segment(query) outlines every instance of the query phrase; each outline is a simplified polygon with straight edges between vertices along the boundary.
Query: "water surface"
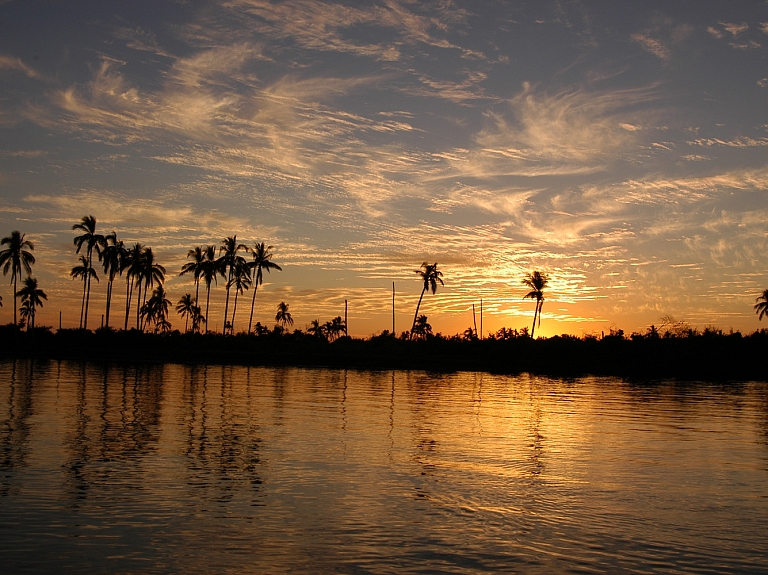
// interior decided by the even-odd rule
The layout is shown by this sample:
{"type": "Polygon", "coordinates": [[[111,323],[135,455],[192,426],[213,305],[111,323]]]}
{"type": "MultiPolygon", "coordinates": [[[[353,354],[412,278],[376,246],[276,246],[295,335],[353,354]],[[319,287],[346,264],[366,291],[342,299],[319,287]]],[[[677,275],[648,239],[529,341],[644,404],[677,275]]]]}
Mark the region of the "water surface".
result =
{"type": "Polygon", "coordinates": [[[0,361],[0,572],[40,572],[115,573],[319,573],[627,572],[756,573],[768,571],[768,388],[767,384],[629,383],[611,378],[560,379],[468,373],[450,374],[169,365],[122,366],[40,361],[0,361]]]}

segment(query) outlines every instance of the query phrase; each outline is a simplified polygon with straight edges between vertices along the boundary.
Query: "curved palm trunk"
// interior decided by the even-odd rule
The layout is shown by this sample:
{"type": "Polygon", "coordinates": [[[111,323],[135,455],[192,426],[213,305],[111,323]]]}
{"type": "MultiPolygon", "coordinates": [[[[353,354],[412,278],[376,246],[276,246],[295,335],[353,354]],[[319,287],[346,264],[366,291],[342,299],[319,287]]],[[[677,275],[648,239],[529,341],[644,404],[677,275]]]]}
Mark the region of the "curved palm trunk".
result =
{"type": "Polygon", "coordinates": [[[13,278],[14,287],[13,291],[14,313],[14,325],[16,326],[18,325],[17,314],[17,295],[16,297],[17,289],[17,280],[15,272],[13,278]]]}
{"type": "Polygon", "coordinates": [[[87,292],[85,302],[85,308],[83,324],[83,328],[87,329],[88,314],[90,291],[90,284],[92,264],[92,249],[89,249],[88,254],[88,259],[87,282],[87,292]]]}
{"type": "Polygon", "coordinates": [[[141,298],[142,290],[142,284],[140,280],[137,284],[138,289],[137,300],[136,324],[136,329],[139,330],[141,329],[140,318],[140,311],[142,304],[142,296],[141,298]]]}
{"type": "Polygon", "coordinates": [[[126,281],[126,301],[125,320],[124,331],[127,331],[130,312],[130,307],[132,296],[133,284],[127,276],[126,281]]]}
{"type": "Polygon", "coordinates": [[[227,287],[225,307],[224,320],[223,333],[226,334],[226,324],[228,316],[228,308],[230,292],[232,277],[231,279],[232,271],[230,267],[229,275],[227,283],[227,287]]]}
{"type": "Polygon", "coordinates": [[[83,326],[83,322],[85,306],[86,295],[87,281],[86,283],[87,277],[87,276],[83,278],[84,284],[83,289],[83,293],[81,305],[81,314],[79,326],[82,330],[83,326]]]}
{"type": "Polygon", "coordinates": [[[209,326],[208,319],[209,310],[210,294],[210,283],[207,287],[207,293],[206,310],[205,319],[206,327],[205,332],[207,335],[208,331],[208,324],[209,326]]]}
{"type": "Polygon", "coordinates": [[[540,300],[537,299],[536,304],[534,317],[531,332],[531,337],[533,340],[535,331],[537,316],[538,318],[540,304],[540,300]]]}
{"type": "Polygon", "coordinates": [[[424,287],[421,293],[417,306],[413,321],[412,326],[410,333],[409,340],[412,340],[413,335],[417,318],[418,316],[419,309],[422,302],[423,296],[426,290],[426,287],[424,287]]]}
{"type": "Polygon", "coordinates": [[[252,327],[252,322],[254,310],[255,303],[255,299],[258,286],[257,282],[254,282],[254,290],[252,299],[252,303],[249,320],[248,334],[250,335],[252,327]]]}
{"type": "Polygon", "coordinates": [[[188,328],[189,319],[189,315],[188,311],[185,315],[185,333],[188,333],[189,329],[188,328]]]}
{"type": "Polygon", "coordinates": [[[238,297],[239,293],[236,289],[236,293],[234,301],[233,310],[232,320],[230,324],[231,333],[234,335],[234,323],[236,315],[238,297]]]}
{"type": "Polygon", "coordinates": [[[111,300],[113,278],[111,278],[108,283],[107,290],[106,310],[105,317],[105,326],[109,328],[109,320],[111,300]]]}

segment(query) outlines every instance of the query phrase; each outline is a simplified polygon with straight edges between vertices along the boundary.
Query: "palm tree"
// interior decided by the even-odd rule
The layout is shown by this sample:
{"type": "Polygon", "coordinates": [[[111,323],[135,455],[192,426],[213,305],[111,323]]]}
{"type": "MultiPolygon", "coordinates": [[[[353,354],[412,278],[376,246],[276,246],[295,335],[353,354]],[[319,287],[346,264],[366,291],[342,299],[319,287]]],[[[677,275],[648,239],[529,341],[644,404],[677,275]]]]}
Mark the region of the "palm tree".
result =
{"type": "Polygon", "coordinates": [[[754,305],[755,313],[758,314],[758,319],[761,320],[768,312],[768,289],[765,289],[761,295],[756,298],[756,302],[759,302],[754,305]]]}
{"type": "Polygon", "coordinates": [[[195,305],[192,310],[192,333],[199,333],[200,329],[200,324],[206,322],[205,317],[202,315],[200,306],[195,305]]]}
{"type": "Polygon", "coordinates": [[[278,310],[274,320],[281,324],[282,330],[284,331],[286,325],[293,325],[293,320],[291,314],[288,310],[289,306],[285,302],[281,302],[278,306],[278,310]]]}
{"type": "Polygon", "coordinates": [[[244,260],[241,264],[238,260],[236,264],[234,273],[232,277],[232,284],[235,288],[235,295],[232,319],[229,325],[230,331],[234,335],[234,323],[236,315],[238,296],[240,294],[251,285],[251,279],[248,266],[244,260]]]}
{"type": "Polygon", "coordinates": [[[24,281],[24,286],[14,295],[21,298],[23,304],[26,308],[26,314],[29,318],[27,325],[28,330],[35,327],[35,313],[36,307],[43,307],[42,299],[47,300],[47,296],[43,290],[38,288],[38,284],[37,279],[27,275],[24,281]]]}
{"type": "Polygon", "coordinates": [[[216,258],[216,249],[214,245],[209,245],[204,249],[205,257],[202,267],[201,275],[206,285],[207,291],[206,310],[205,314],[206,334],[208,331],[208,317],[210,298],[211,283],[216,282],[217,284],[217,275],[224,275],[222,268],[219,262],[216,258]]]}
{"type": "MultiPolygon", "coordinates": [[[[0,240],[0,245],[7,245],[8,247],[0,252],[0,266],[3,266],[3,274],[6,275],[11,271],[11,283],[13,283],[13,293],[17,293],[17,281],[21,275],[23,268],[29,276],[31,273],[31,267],[35,262],[35,258],[30,252],[34,250],[34,246],[32,242],[25,239],[25,235],[17,231],[13,231],[11,235],[0,240]]],[[[17,306],[16,297],[14,297],[14,324],[17,324],[17,306]]]]}
{"type": "Polygon", "coordinates": [[[137,280],[140,271],[142,258],[144,250],[144,246],[141,243],[137,242],[128,249],[122,262],[122,268],[121,273],[126,270],[126,304],[124,330],[127,331],[134,285],[139,282],[137,280]]]}
{"type": "Polygon", "coordinates": [[[536,305],[533,324],[531,331],[531,337],[533,340],[536,324],[536,319],[538,315],[539,327],[541,319],[541,311],[544,299],[543,293],[543,289],[547,286],[549,279],[547,275],[538,271],[532,273],[526,274],[526,277],[521,282],[532,290],[525,295],[523,299],[529,298],[536,300],[536,305]]]}
{"type": "Polygon", "coordinates": [[[145,321],[142,324],[142,328],[144,324],[151,326],[153,324],[156,326],[155,331],[168,331],[172,325],[167,321],[168,311],[168,307],[171,303],[167,298],[167,294],[161,282],[154,290],[151,297],[142,305],[141,314],[145,321]]]}
{"type": "MultiPolygon", "coordinates": [[[[95,249],[100,260],[101,254],[100,248],[105,245],[105,240],[104,236],[96,233],[96,219],[92,215],[82,216],[80,223],[71,226],[73,231],[83,231],[82,235],[74,237],[74,244],[77,248],[76,253],[80,253],[81,248],[85,245],[88,263],[88,267],[92,268],[92,260],[93,250],[95,249]]],[[[90,291],[90,274],[87,274],[86,298],[84,309],[84,315],[81,327],[87,329],[87,325],[90,291]]]]}
{"type": "Polygon", "coordinates": [[[203,269],[203,265],[205,260],[205,250],[201,245],[189,250],[187,254],[187,258],[192,260],[182,266],[180,276],[189,273],[193,273],[195,288],[195,301],[199,301],[199,284],[203,269]]]}
{"type": "Polygon", "coordinates": [[[106,303],[105,324],[108,328],[110,319],[110,311],[112,298],[113,284],[115,277],[125,269],[124,262],[128,252],[124,245],[123,241],[117,239],[116,232],[113,231],[105,237],[105,246],[102,252],[102,260],[104,272],[108,279],[106,303]]]}
{"type": "Polygon", "coordinates": [[[325,326],[319,322],[319,319],[315,319],[311,321],[310,326],[307,326],[307,333],[308,333],[316,337],[320,337],[325,338],[326,334],[325,326]]]}
{"type": "Polygon", "coordinates": [[[273,246],[265,246],[265,242],[255,243],[252,253],[253,261],[248,264],[253,274],[253,281],[254,289],[252,299],[252,303],[249,321],[248,333],[251,334],[251,329],[254,310],[256,293],[258,288],[263,282],[263,269],[269,273],[271,268],[282,272],[281,266],[269,261],[273,254],[271,252],[273,246]]]}
{"type": "Polygon", "coordinates": [[[422,314],[417,319],[414,326],[413,333],[417,337],[424,339],[427,339],[427,337],[432,335],[432,328],[428,321],[427,316],[422,314]]]}
{"type": "Polygon", "coordinates": [[[245,264],[245,259],[236,254],[242,250],[248,251],[248,247],[243,244],[237,244],[236,235],[223,239],[219,251],[220,255],[219,262],[227,280],[226,287],[226,299],[224,315],[224,334],[227,330],[228,312],[229,298],[233,275],[235,269],[237,265],[245,264]]]}
{"type": "Polygon", "coordinates": [[[90,267],[87,257],[84,255],[80,255],[80,265],[76,265],[71,269],[70,276],[74,279],[82,279],[83,283],[83,293],[81,307],[80,328],[83,328],[83,318],[85,307],[88,279],[91,277],[95,278],[98,283],[99,279],[96,270],[90,267]]]}
{"type": "MultiPolygon", "coordinates": [[[[165,267],[155,262],[155,257],[151,247],[146,247],[142,253],[140,269],[137,280],[140,285],[143,281],[144,286],[143,293],[143,299],[146,300],[148,289],[154,287],[155,283],[159,284],[158,289],[162,287],[163,282],[164,284],[166,270],[165,267]]],[[[136,327],[143,330],[143,322],[136,327]]]]}
{"type": "Polygon", "coordinates": [[[434,296],[436,292],[438,282],[444,286],[443,280],[441,279],[443,274],[437,268],[437,262],[430,264],[424,261],[419,270],[415,270],[415,273],[419,275],[423,282],[423,287],[417,306],[409,339],[412,339],[414,334],[414,330],[416,326],[419,310],[424,293],[428,290],[430,290],[434,296]]]}
{"type": "Polygon", "coordinates": [[[188,330],[189,318],[193,316],[196,308],[199,309],[196,305],[196,301],[193,299],[191,294],[187,293],[181,297],[176,306],[176,312],[185,318],[185,334],[188,330]]]}

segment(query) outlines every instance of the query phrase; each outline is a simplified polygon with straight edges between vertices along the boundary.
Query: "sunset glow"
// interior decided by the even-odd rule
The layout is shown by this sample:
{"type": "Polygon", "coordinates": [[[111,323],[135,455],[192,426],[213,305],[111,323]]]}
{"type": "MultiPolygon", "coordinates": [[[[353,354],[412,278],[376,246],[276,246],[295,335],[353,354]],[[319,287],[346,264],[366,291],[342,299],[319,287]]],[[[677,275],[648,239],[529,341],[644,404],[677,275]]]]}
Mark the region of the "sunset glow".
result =
{"type": "MultiPolygon", "coordinates": [[[[173,303],[194,288],[191,276],[178,276],[189,249],[233,236],[250,246],[265,241],[283,271],[267,273],[257,295],[254,320],[272,326],[278,302],[289,302],[296,329],[343,314],[348,300],[350,336],[367,336],[392,327],[392,282],[396,290],[396,331],[409,330],[422,285],[414,272],[424,262],[438,262],[446,285],[424,296],[422,307],[436,333],[454,334],[470,326],[482,298],[484,332],[531,325],[535,303],[525,299],[524,275],[538,269],[549,276],[538,335],[599,333],[614,328],[641,332],[667,314],[696,326],[751,331],[761,327],[751,305],[768,284],[768,3],[707,1],[664,3],[395,1],[349,2],[239,0],[141,4],[122,2],[0,2],[0,237],[19,229],[35,246],[34,274],[49,297],[35,323],[77,328],[83,285],[69,276],[77,262],[71,226],[90,213],[104,235],[114,230],[126,244],[142,241],[168,271],[166,288],[173,303]]],[[[210,329],[222,329],[225,292],[223,280],[211,294],[210,329]]],[[[106,285],[101,270],[90,301],[94,328],[104,312],[106,285]]],[[[0,323],[13,321],[11,276],[2,277],[0,323]]],[[[124,281],[115,288],[114,307],[124,306],[124,281]]],[[[245,330],[251,292],[240,317],[245,330]]],[[[174,328],[184,322],[173,313],[174,328]]]]}

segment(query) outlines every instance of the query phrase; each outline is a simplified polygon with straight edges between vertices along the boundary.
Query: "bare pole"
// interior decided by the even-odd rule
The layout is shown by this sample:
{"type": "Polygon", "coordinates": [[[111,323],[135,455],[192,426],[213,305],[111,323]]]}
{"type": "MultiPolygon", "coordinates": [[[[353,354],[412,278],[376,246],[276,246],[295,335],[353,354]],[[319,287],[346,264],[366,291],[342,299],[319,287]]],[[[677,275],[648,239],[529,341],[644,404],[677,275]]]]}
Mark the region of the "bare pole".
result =
{"type": "Polygon", "coordinates": [[[480,304],[480,338],[482,341],[483,337],[483,301],[481,297],[480,304]]]}
{"type": "Polygon", "coordinates": [[[475,310],[475,305],[473,302],[472,306],[473,316],[473,321],[475,333],[476,337],[477,335],[477,324],[475,310]]]}
{"type": "Polygon", "coordinates": [[[345,300],[345,311],[344,320],[345,332],[345,336],[348,336],[348,325],[347,321],[348,315],[348,303],[346,299],[345,300]]]}
{"type": "Polygon", "coordinates": [[[393,282],[392,285],[392,333],[394,337],[396,335],[395,326],[395,282],[393,282]]]}

